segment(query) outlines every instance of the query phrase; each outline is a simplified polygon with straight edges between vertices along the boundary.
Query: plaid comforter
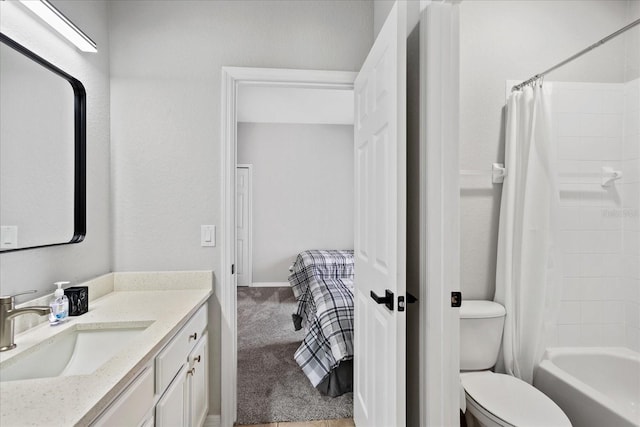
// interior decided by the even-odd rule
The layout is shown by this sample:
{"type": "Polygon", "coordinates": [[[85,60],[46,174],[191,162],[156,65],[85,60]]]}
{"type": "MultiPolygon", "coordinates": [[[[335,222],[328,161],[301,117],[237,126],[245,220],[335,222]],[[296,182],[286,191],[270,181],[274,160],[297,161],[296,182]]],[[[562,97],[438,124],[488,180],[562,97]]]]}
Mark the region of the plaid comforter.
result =
{"type": "Polygon", "coordinates": [[[295,354],[294,358],[314,387],[318,386],[329,373],[343,361],[353,359],[353,323],[354,315],[353,292],[353,279],[325,278],[312,276],[309,281],[309,292],[311,297],[309,304],[307,330],[306,336],[295,354]]]}
{"type": "Polygon", "coordinates": [[[288,279],[298,303],[297,311],[292,315],[293,319],[295,330],[301,329],[307,322],[311,308],[312,299],[310,291],[310,282],[312,277],[324,279],[333,279],[340,278],[353,280],[354,270],[354,250],[310,250],[301,252],[297,257],[295,262],[292,267],[288,279]]]}

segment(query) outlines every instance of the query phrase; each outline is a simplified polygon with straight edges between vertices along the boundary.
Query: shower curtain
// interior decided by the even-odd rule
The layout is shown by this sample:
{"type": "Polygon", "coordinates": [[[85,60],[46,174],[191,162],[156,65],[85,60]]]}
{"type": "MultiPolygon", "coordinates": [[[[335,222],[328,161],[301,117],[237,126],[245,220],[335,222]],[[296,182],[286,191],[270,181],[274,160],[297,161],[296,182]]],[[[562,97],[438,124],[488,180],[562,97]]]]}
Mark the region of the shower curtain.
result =
{"type": "Polygon", "coordinates": [[[554,324],[560,300],[561,278],[559,251],[557,247],[559,198],[555,175],[553,145],[551,139],[549,101],[550,87],[537,85],[510,94],[507,105],[505,165],[507,172],[503,187],[499,225],[495,300],[505,306],[506,313],[501,356],[497,369],[532,383],[534,370],[543,354],[547,333],[554,324]]]}

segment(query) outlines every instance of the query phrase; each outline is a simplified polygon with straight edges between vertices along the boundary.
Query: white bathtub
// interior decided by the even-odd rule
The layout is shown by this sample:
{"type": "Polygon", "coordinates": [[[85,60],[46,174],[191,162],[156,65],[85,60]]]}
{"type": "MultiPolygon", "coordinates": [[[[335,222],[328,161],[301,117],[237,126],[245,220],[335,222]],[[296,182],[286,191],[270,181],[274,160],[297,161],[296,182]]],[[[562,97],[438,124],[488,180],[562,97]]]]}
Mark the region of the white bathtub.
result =
{"type": "Polygon", "coordinates": [[[558,404],[570,419],[574,427],[601,427],[605,426],[626,427],[640,426],[640,354],[625,348],[591,347],[568,347],[566,348],[551,348],[547,350],[535,374],[534,385],[558,404]]]}

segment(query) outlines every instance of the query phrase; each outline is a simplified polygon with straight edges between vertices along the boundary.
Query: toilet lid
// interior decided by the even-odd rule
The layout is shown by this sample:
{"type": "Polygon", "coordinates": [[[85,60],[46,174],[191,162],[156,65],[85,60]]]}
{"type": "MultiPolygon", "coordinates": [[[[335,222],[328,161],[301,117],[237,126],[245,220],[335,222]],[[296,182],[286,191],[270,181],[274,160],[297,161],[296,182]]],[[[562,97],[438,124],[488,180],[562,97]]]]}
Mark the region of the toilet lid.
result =
{"type": "Polygon", "coordinates": [[[464,373],[460,375],[463,386],[467,395],[488,412],[509,424],[516,426],[571,426],[570,421],[561,409],[549,398],[531,385],[510,375],[498,374],[489,371],[464,373]]]}

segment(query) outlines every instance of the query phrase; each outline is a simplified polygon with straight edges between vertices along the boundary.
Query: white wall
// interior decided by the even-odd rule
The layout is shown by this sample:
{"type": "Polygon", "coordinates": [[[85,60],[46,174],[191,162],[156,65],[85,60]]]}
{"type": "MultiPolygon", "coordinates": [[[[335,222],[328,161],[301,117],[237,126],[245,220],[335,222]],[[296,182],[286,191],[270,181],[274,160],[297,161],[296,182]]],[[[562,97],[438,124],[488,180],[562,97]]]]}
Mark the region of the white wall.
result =
{"type": "Polygon", "coordinates": [[[199,225],[220,223],[220,68],[225,65],[263,67],[358,70],[371,44],[372,7],[368,2],[306,2],[166,1],[160,2],[135,1],[111,3],[112,79],[112,133],[114,176],[115,269],[120,270],[153,270],[170,267],[178,269],[201,268],[218,268],[219,248],[201,248],[199,244],[199,225]]]}
{"type": "MultiPolygon", "coordinates": [[[[626,54],[625,81],[628,82],[636,78],[640,77],[640,27],[636,25],[633,29],[629,30],[623,35],[626,46],[626,54]]],[[[640,17],[640,0],[628,0],[627,15],[629,21],[640,17]]]]}
{"type": "MultiPolygon", "coordinates": [[[[107,29],[107,4],[101,1],[82,2],[72,1],[52,1],[56,6],[97,43],[99,52],[95,54],[82,53],[16,2],[0,2],[0,29],[7,35],[78,79],[85,85],[87,95],[87,235],[85,240],[78,244],[0,254],[0,294],[4,295],[35,288],[41,294],[51,293],[54,289],[52,282],[61,280],[82,281],[111,271],[110,180],[109,121],[109,41],[107,29]]],[[[18,300],[22,301],[35,297],[31,295],[18,300]]]]}
{"type": "Polygon", "coordinates": [[[374,38],[375,39],[380,31],[386,19],[396,0],[374,0],[373,32],[374,38]]]}
{"type": "Polygon", "coordinates": [[[237,121],[252,123],[295,123],[318,124],[346,124],[353,125],[354,106],[354,90],[305,88],[295,87],[240,85],[237,96],[237,121]]]}
{"type": "MultiPolygon", "coordinates": [[[[433,0],[406,0],[406,17],[408,36],[415,29],[420,20],[420,16],[422,12],[433,0]]],[[[396,1],[397,0],[373,0],[374,39],[376,38],[385,22],[388,15],[396,1]]]]}
{"type": "MultiPolygon", "coordinates": [[[[460,169],[490,170],[493,162],[502,162],[504,157],[503,114],[502,110],[505,103],[505,82],[510,79],[526,79],[568,57],[633,20],[628,14],[628,1],[495,1],[471,0],[460,3],[461,92],[460,169]]],[[[492,299],[494,291],[497,233],[501,186],[491,184],[487,177],[464,177],[461,182],[462,291],[466,299],[492,299]]],[[[551,74],[548,78],[555,81],[581,81],[624,82],[625,44],[622,38],[598,49],[574,64],[551,74]]]]}
{"type": "Polygon", "coordinates": [[[286,282],[290,266],[299,252],[310,249],[353,249],[353,199],[354,195],[353,176],[353,126],[347,125],[275,124],[239,123],[238,128],[238,164],[253,164],[253,204],[252,208],[253,230],[253,282],[286,282]]]}
{"type": "MultiPolygon", "coordinates": [[[[201,248],[200,241],[200,224],[221,224],[220,94],[222,66],[320,69],[353,71],[359,69],[372,43],[373,7],[370,2],[320,1],[127,1],[110,3],[112,135],[114,250],[114,269],[118,271],[156,270],[212,269],[216,272],[220,269],[220,247],[201,248]]],[[[211,305],[211,357],[219,361],[219,312],[211,305]]],[[[213,363],[210,413],[220,413],[219,368],[213,363]]]]}

